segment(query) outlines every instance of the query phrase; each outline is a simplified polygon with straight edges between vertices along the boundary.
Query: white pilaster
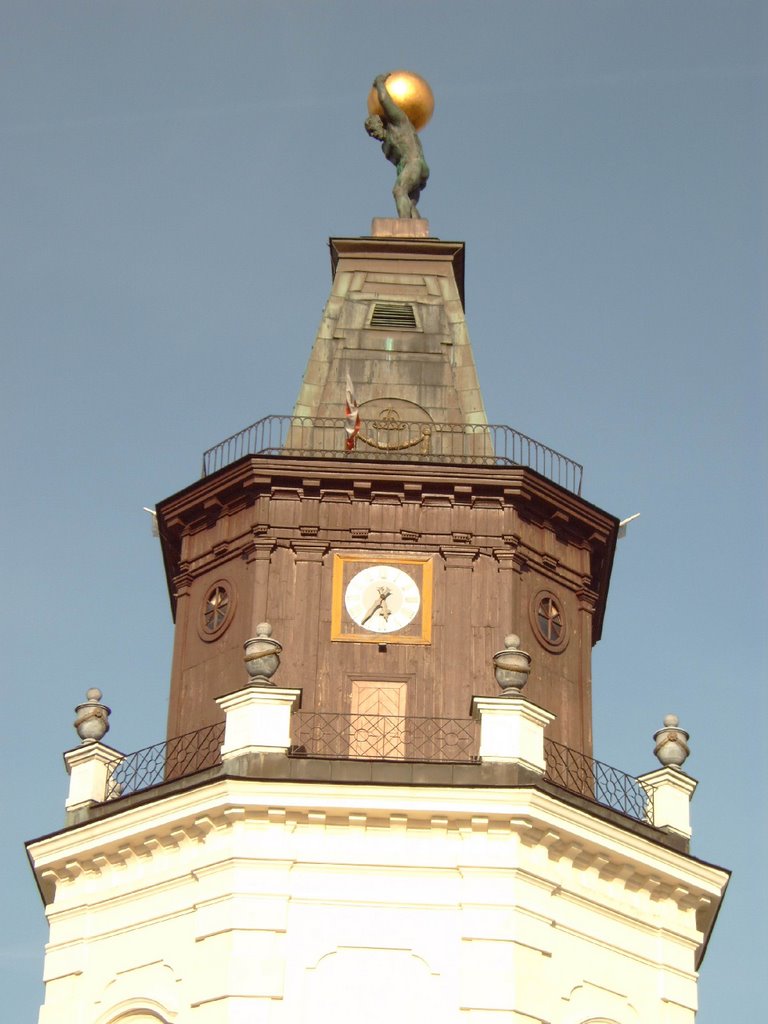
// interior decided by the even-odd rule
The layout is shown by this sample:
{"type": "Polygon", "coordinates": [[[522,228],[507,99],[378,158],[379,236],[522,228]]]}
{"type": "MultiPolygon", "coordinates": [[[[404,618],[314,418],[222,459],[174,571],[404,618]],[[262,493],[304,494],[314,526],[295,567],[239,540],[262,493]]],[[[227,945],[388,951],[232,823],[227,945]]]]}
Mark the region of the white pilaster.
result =
{"type": "Polygon", "coordinates": [[[67,811],[93,803],[100,803],[105,800],[109,771],[108,765],[123,757],[120,752],[98,742],[87,742],[63,754],[70,781],[69,790],[65,805],[67,811]]]}
{"type": "Polygon", "coordinates": [[[292,712],[301,702],[301,690],[275,687],[251,685],[216,699],[217,704],[224,710],[226,717],[224,742],[222,746],[222,759],[226,760],[244,753],[259,752],[284,752],[291,746],[290,721],[292,712]]]}
{"type": "Polygon", "coordinates": [[[690,838],[692,834],[690,819],[690,801],[699,782],[675,766],[667,766],[639,777],[638,781],[652,798],[653,808],[650,816],[653,826],[690,838]]]}
{"type": "Polygon", "coordinates": [[[556,716],[534,704],[521,695],[517,694],[512,696],[498,697],[472,697],[472,717],[480,723],[480,761],[515,763],[542,774],[546,768],[544,753],[544,729],[556,716]]]}

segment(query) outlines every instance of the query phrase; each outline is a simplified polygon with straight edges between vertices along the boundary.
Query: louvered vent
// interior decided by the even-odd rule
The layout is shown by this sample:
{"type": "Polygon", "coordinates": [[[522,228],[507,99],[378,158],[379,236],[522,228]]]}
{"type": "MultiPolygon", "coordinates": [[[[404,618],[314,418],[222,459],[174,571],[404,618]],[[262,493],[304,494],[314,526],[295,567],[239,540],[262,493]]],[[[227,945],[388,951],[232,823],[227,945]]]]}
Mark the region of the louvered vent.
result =
{"type": "Polygon", "coordinates": [[[374,304],[369,326],[373,328],[384,328],[400,330],[417,330],[418,328],[413,305],[405,302],[395,302],[381,301],[374,304]]]}

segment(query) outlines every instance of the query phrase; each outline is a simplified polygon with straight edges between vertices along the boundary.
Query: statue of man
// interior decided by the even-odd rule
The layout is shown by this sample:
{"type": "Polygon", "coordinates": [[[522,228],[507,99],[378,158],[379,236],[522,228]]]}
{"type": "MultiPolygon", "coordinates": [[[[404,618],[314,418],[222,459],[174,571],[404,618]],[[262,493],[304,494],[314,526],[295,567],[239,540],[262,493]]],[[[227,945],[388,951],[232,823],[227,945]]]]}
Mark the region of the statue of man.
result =
{"type": "Polygon", "coordinates": [[[420,218],[416,205],[429,176],[429,169],[425,160],[420,140],[416,130],[407,115],[396,105],[387,91],[385,83],[388,75],[382,74],[376,77],[373,84],[384,114],[383,118],[376,114],[368,116],[364,126],[370,136],[382,142],[383,154],[397,167],[397,177],[393,192],[399,218],[420,218]]]}

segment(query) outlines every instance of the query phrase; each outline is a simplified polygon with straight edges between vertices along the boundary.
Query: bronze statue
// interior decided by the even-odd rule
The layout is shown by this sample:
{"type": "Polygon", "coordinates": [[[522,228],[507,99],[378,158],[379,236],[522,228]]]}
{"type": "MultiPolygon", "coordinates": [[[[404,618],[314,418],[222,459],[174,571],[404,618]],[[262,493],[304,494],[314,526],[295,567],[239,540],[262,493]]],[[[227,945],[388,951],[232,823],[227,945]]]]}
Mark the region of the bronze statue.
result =
{"type": "Polygon", "coordinates": [[[387,74],[377,75],[373,83],[383,115],[372,114],[366,119],[365,128],[370,136],[382,142],[383,154],[397,167],[397,178],[393,191],[398,217],[410,219],[420,217],[416,204],[429,176],[429,170],[416,129],[406,113],[394,102],[386,87],[387,74]]]}

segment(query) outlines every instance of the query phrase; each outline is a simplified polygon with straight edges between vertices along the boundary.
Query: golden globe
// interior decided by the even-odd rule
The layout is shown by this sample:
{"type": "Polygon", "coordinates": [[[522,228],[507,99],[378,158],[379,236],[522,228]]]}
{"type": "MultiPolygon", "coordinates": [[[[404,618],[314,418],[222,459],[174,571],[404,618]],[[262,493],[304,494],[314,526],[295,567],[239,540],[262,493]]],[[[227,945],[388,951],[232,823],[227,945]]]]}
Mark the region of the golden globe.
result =
{"type": "MultiPolygon", "coordinates": [[[[415,129],[419,131],[428,123],[434,110],[434,97],[428,82],[418,74],[405,70],[396,70],[389,74],[386,81],[386,88],[396,105],[405,112],[415,129]]],[[[372,88],[368,96],[367,105],[369,115],[384,116],[375,88],[372,88]]]]}

